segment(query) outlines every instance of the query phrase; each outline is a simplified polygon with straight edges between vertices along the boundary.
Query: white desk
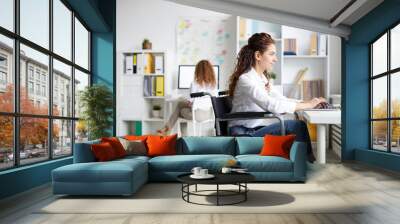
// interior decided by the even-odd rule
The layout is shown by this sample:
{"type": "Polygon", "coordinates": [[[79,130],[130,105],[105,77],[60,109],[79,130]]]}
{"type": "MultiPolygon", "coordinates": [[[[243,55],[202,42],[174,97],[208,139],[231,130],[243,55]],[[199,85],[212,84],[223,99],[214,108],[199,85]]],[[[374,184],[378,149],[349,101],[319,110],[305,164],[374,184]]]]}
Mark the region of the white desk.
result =
{"type": "Polygon", "coordinates": [[[317,126],[317,162],[324,164],[326,163],[326,125],[329,124],[341,124],[341,110],[337,109],[339,110],[324,110],[326,111],[320,110],[307,110],[303,111],[304,116],[307,120],[309,123],[318,125],[317,126]]]}

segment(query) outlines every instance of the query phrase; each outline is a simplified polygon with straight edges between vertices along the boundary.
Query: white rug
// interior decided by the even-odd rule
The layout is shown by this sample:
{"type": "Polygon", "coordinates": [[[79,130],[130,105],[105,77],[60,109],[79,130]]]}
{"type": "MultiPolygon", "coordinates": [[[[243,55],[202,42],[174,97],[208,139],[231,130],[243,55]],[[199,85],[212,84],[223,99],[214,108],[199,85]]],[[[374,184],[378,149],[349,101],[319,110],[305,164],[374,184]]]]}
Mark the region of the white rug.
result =
{"type": "MultiPolygon", "coordinates": [[[[63,213],[84,214],[91,213],[95,214],[100,213],[105,214],[124,213],[360,213],[360,208],[356,204],[347,202],[324,188],[315,184],[294,184],[290,183],[286,184],[278,183],[267,184],[263,183],[257,184],[249,184],[248,201],[236,205],[220,206],[208,206],[191,204],[182,200],[181,195],[181,185],[177,183],[150,183],[142,187],[140,191],[133,196],[129,197],[78,197],[64,196],[59,198],[39,209],[36,213],[63,213]]],[[[202,203],[215,203],[215,197],[199,197],[195,196],[190,199],[202,203]]],[[[199,186],[199,190],[216,188],[212,185],[203,186],[199,186]]],[[[229,200],[238,199],[228,197],[222,202],[229,202],[229,200]]]]}

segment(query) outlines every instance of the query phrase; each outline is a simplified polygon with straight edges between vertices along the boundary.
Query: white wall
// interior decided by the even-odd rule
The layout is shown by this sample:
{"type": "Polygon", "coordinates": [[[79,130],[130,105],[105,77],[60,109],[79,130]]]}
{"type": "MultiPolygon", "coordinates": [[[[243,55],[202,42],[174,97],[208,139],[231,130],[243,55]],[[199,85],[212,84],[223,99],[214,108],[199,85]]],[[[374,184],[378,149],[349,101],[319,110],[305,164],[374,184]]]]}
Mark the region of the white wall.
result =
{"type": "MultiPolygon", "coordinates": [[[[234,66],[236,39],[236,21],[235,17],[229,15],[181,5],[161,0],[134,1],[130,0],[117,0],[117,38],[117,75],[122,74],[122,61],[121,52],[128,51],[141,48],[141,43],[144,38],[149,38],[153,45],[153,49],[166,51],[166,71],[167,75],[166,86],[167,95],[170,89],[177,87],[177,70],[178,66],[177,59],[177,50],[176,48],[177,42],[176,26],[179,18],[219,18],[228,19],[228,27],[225,28],[231,35],[230,41],[229,45],[233,46],[227,53],[225,62],[221,67],[220,79],[221,89],[223,89],[234,66]]],[[[204,43],[204,47],[207,47],[207,43],[204,43]]]]}

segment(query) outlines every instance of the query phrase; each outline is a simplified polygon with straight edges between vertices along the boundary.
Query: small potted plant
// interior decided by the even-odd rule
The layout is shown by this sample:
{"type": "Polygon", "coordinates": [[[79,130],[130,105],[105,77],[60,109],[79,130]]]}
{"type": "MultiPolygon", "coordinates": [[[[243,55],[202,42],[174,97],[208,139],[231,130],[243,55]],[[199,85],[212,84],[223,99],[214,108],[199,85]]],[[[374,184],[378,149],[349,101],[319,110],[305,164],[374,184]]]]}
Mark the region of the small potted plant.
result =
{"type": "Polygon", "coordinates": [[[142,43],[142,49],[150,49],[148,50],[152,49],[152,43],[148,40],[150,39],[145,38],[142,43]]]}
{"type": "Polygon", "coordinates": [[[152,109],[152,117],[159,118],[161,117],[161,106],[158,105],[154,105],[152,109]]]}
{"type": "Polygon", "coordinates": [[[273,84],[275,79],[276,79],[277,75],[273,72],[264,72],[265,77],[267,78],[270,83],[271,81],[271,84],[273,84]]]}

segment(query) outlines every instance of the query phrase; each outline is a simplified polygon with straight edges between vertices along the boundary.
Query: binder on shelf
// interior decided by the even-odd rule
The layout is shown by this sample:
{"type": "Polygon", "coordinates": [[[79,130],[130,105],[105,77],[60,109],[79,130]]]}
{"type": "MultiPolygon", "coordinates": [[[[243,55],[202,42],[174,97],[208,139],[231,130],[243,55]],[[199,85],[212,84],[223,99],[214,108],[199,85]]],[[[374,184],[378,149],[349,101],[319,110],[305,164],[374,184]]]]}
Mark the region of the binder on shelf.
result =
{"type": "Polygon", "coordinates": [[[151,91],[150,87],[151,88],[149,79],[148,77],[144,77],[144,82],[143,91],[143,95],[146,97],[151,96],[151,92],[150,89],[151,91]]]}
{"type": "Polygon", "coordinates": [[[134,74],[138,73],[137,72],[137,54],[134,54],[133,57],[133,65],[132,69],[134,74]]]}
{"type": "Polygon", "coordinates": [[[317,55],[318,51],[317,50],[318,46],[317,42],[318,44],[318,36],[316,32],[314,32],[311,34],[310,45],[310,49],[309,54],[312,55],[317,55]]]}
{"type": "Polygon", "coordinates": [[[326,56],[327,54],[327,35],[323,34],[320,34],[318,38],[318,55],[322,56],[326,56]]]}
{"type": "Polygon", "coordinates": [[[156,56],[155,57],[155,73],[158,74],[163,74],[164,72],[163,66],[164,68],[163,56],[159,55],[158,55],[156,56]]]}
{"type": "Polygon", "coordinates": [[[154,58],[152,53],[146,53],[144,56],[144,73],[147,74],[154,74],[154,58]]]}
{"type": "Polygon", "coordinates": [[[131,74],[135,73],[133,71],[133,56],[129,55],[125,57],[125,73],[127,74],[131,74]]]}
{"type": "Polygon", "coordinates": [[[143,55],[142,53],[138,53],[137,56],[137,73],[139,74],[143,74],[143,55]]]}
{"type": "Polygon", "coordinates": [[[164,96],[164,77],[162,76],[157,76],[156,78],[155,76],[156,82],[156,96],[164,96]]]}
{"type": "Polygon", "coordinates": [[[156,96],[156,77],[154,76],[151,77],[152,84],[152,88],[151,89],[152,93],[151,96],[156,96]]]}

